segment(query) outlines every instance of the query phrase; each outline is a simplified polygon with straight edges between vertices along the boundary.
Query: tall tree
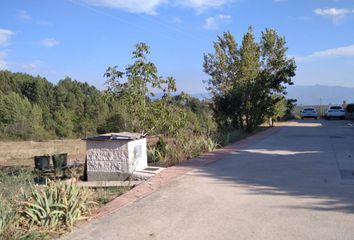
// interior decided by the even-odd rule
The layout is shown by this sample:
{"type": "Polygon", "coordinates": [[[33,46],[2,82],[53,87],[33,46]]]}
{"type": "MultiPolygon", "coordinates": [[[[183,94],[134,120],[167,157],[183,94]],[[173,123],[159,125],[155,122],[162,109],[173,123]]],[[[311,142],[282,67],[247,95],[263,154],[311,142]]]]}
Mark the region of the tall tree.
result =
{"type": "Polygon", "coordinates": [[[282,95],[286,94],[286,85],[293,84],[291,79],[295,74],[296,65],[294,59],[287,59],[286,52],[285,39],[279,36],[275,30],[267,29],[262,33],[262,37],[260,42],[256,42],[254,36],[251,26],[247,32],[243,37],[242,45],[239,48],[231,33],[227,32],[214,43],[215,54],[204,54],[204,71],[210,75],[207,88],[213,97],[213,105],[214,115],[221,129],[230,126],[251,131],[265,120],[266,117],[271,117],[274,112],[277,103],[283,99],[282,95]]]}
{"type": "MultiPolygon", "coordinates": [[[[134,62],[126,67],[124,72],[120,71],[117,66],[108,68],[105,74],[107,78],[106,84],[108,85],[107,93],[116,97],[124,104],[120,106],[124,107],[124,111],[129,117],[129,121],[132,121],[132,131],[145,131],[149,121],[148,117],[148,108],[147,104],[150,100],[150,96],[154,96],[155,90],[161,90],[168,95],[170,91],[175,91],[175,81],[172,77],[164,78],[158,75],[157,68],[154,63],[148,61],[147,56],[150,52],[148,44],[143,43],[139,43],[135,45],[135,49],[132,54],[134,62]]],[[[126,127],[129,124],[125,123],[126,127]]]]}

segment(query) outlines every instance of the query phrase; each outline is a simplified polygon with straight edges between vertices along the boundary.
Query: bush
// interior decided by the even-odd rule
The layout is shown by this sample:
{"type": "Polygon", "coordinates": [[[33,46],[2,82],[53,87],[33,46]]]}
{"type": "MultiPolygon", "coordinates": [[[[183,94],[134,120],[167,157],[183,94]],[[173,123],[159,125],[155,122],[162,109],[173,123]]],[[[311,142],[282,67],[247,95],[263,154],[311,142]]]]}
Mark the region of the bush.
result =
{"type": "Polygon", "coordinates": [[[349,113],[353,113],[354,111],[354,103],[350,103],[352,104],[348,104],[346,108],[346,111],[349,113]]]}

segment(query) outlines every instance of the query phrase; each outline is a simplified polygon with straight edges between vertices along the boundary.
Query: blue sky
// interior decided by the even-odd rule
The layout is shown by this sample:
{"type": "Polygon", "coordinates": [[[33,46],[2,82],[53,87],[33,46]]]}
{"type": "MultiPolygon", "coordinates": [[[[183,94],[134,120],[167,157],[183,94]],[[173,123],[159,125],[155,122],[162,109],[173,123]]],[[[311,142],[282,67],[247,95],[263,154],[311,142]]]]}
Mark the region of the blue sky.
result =
{"type": "Polygon", "coordinates": [[[157,66],[161,75],[176,77],[178,89],[193,93],[205,92],[205,85],[201,82],[209,77],[202,72],[203,53],[213,52],[212,42],[225,31],[231,31],[239,43],[248,26],[252,25],[257,37],[264,28],[274,28],[286,38],[289,49],[288,54],[296,58],[298,67],[297,74],[294,80],[296,85],[311,85],[315,84],[349,86],[354,87],[354,0],[349,0],[135,0],[9,0],[1,2],[0,13],[0,68],[42,75],[54,83],[68,75],[80,81],[87,81],[100,89],[104,89],[103,73],[107,67],[117,65],[122,69],[131,62],[131,53],[136,42],[145,42],[151,46],[150,58],[157,66]]]}

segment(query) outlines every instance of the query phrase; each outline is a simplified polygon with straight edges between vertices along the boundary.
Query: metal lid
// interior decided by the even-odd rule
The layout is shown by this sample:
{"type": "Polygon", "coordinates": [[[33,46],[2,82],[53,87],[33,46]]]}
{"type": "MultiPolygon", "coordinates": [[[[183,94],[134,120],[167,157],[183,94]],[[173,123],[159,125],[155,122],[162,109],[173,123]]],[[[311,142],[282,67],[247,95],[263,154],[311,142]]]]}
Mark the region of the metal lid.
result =
{"type": "Polygon", "coordinates": [[[145,137],[146,136],[140,133],[121,132],[117,133],[110,133],[102,134],[97,136],[93,136],[85,138],[82,140],[91,141],[100,141],[117,140],[121,140],[128,141],[137,140],[145,137]]]}

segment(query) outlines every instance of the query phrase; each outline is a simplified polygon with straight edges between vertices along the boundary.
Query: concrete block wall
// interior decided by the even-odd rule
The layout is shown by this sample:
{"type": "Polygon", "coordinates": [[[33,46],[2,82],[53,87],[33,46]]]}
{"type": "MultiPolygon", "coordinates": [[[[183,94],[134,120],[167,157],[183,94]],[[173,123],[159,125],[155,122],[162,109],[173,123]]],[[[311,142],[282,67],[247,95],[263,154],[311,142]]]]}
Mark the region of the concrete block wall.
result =
{"type": "Polygon", "coordinates": [[[123,180],[135,171],[141,170],[147,167],[147,162],[146,139],[145,138],[134,141],[122,140],[96,141],[87,141],[87,173],[88,181],[100,181],[119,180],[123,180]]]}

